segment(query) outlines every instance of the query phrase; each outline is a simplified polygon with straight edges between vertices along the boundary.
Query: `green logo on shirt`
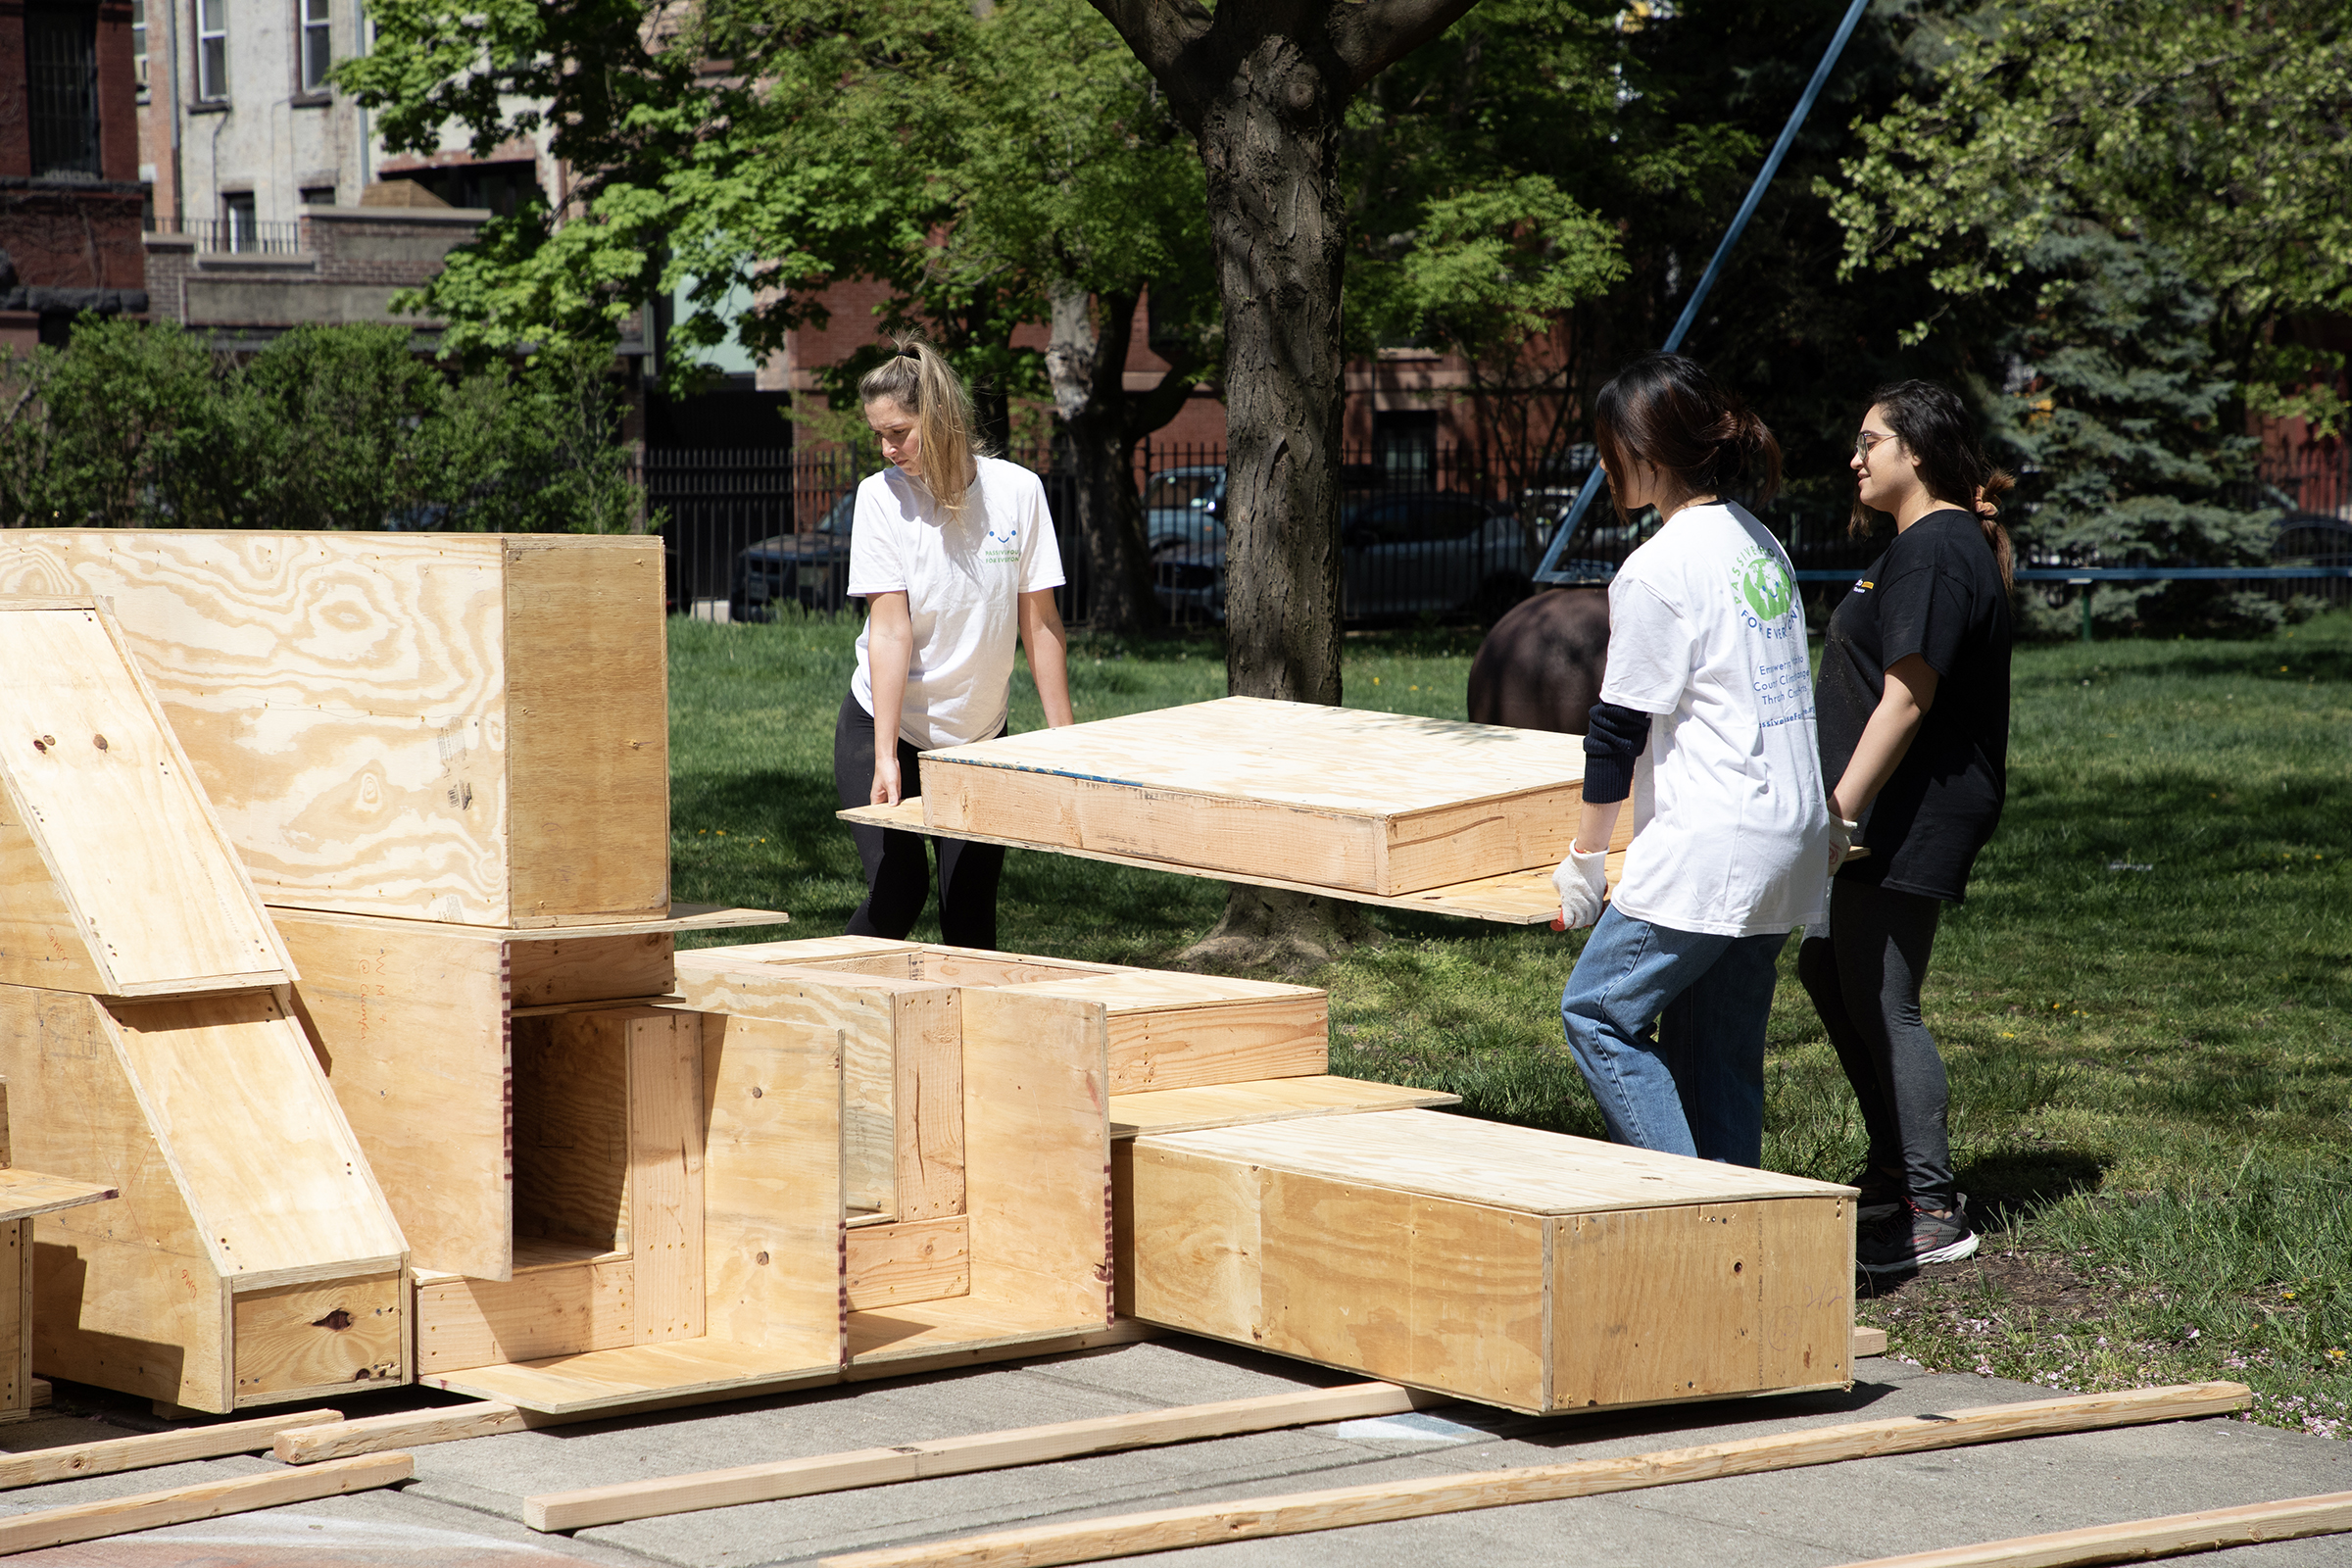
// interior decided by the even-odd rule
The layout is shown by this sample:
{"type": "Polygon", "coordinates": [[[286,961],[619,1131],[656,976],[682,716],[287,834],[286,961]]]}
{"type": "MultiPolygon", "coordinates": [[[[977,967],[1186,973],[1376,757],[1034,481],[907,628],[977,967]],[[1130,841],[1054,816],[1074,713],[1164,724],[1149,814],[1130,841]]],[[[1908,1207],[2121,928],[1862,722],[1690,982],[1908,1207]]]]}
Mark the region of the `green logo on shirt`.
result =
{"type": "Polygon", "coordinates": [[[1794,599],[1793,585],[1786,569],[1770,555],[1759,553],[1746,564],[1740,579],[1740,591],[1746,604],[1760,622],[1774,621],[1788,613],[1794,599]]]}

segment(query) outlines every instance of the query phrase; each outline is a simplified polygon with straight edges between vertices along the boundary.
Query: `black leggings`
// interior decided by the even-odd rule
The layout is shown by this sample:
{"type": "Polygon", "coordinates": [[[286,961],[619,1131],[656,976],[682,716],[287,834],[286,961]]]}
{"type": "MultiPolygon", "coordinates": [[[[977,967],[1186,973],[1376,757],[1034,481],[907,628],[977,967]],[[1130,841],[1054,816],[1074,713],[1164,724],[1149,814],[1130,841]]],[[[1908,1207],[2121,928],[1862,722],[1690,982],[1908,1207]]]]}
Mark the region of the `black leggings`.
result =
{"type": "MultiPolygon", "coordinates": [[[[848,921],[847,934],[902,939],[910,932],[927,900],[930,878],[922,835],[852,823],[852,833],[862,862],[868,894],[848,921]]],[[[936,855],[942,937],[948,945],[992,950],[997,947],[997,896],[1005,850],[1001,846],[939,837],[929,840],[936,855]]],[[[834,767],[838,798],[845,808],[869,804],[876,748],[874,717],[851,695],[845,697],[837,721],[834,767]]],[[[920,795],[918,752],[902,739],[897,747],[904,797],[920,795]]]]}
{"type": "Polygon", "coordinates": [[[1921,987],[1929,963],[1942,901],[1841,878],[1833,883],[1828,937],[1805,940],[1799,951],[1798,974],[1825,1025],[1861,1106],[1872,1168],[1899,1180],[1913,1201],[1930,1208],[1948,1208],[1955,1190],[1948,1141],[1948,1088],[1945,1068],[1921,1014],[1921,987]]]}

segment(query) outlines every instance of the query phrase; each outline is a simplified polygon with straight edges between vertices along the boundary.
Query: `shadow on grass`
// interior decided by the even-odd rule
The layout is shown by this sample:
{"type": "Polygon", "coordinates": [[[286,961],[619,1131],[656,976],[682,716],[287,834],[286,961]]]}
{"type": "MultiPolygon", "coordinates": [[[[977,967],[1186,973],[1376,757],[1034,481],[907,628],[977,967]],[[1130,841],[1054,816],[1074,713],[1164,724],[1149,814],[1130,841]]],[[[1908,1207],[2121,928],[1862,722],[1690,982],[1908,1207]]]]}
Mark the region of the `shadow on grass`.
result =
{"type": "Polygon", "coordinates": [[[1983,1232],[2009,1231],[2074,1195],[2097,1193],[2110,1159],[2079,1151],[2050,1150],[2028,1152],[2010,1152],[1981,1155],[1963,1162],[1955,1172],[1960,1189],[1968,1195],[1968,1210],[1973,1221],[1983,1232]]]}

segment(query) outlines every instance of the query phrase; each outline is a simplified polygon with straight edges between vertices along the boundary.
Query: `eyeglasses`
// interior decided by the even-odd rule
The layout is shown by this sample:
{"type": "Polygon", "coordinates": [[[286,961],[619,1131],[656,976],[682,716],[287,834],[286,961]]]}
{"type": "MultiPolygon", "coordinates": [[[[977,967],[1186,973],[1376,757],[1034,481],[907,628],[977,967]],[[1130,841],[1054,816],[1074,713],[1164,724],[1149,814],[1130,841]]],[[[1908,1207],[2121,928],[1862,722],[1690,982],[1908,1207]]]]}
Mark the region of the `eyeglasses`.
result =
{"type": "Polygon", "coordinates": [[[1880,443],[1900,439],[1892,434],[1878,434],[1865,430],[1858,433],[1854,442],[1853,451],[1856,456],[1867,460],[1873,448],[1880,443]]]}

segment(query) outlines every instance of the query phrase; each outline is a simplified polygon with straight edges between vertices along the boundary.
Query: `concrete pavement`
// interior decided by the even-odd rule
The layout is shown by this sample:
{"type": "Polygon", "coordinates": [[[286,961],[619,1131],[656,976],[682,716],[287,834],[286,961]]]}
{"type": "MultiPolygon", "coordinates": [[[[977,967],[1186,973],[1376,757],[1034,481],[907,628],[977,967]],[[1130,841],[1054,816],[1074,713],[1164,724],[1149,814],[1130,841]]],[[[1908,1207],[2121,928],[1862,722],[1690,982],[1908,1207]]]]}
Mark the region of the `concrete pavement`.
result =
{"type": "MultiPolygon", "coordinates": [[[[522,1498],[537,1493],[1354,1381],[1300,1364],[1184,1337],[967,1372],[492,1437],[415,1449],[417,1479],[404,1487],[27,1554],[20,1562],[92,1568],[564,1568],[567,1563],[730,1568],[806,1563],[835,1552],[1098,1515],[1647,1450],[2050,1395],[2045,1388],[1862,1359],[1851,1393],[1539,1420],[1466,1405],[600,1527],[570,1537],[535,1535],[520,1524],[522,1498]]],[[[1149,1561],[1233,1568],[1600,1562],[1619,1568],[1822,1568],[1878,1555],[2352,1488],[2352,1444],[2211,1419],[1886,1458],[1165,1553],[1149,1561]]],[[[236,1457],[53,1485],[0,1496],[9,1513],[272,1469],[268,1457],[236,1457]]],[[[91,1401],[97,1412],[0,1429],[0,1447],[17,1450],[122,1434],[102,1422],[153,1430],[135,1404],[65,1386],[61,1407],[91,1401]]],[[[2352,1536],[2244,1548],[2200,1559],[2236,1568],[2309,1568],[2352,1562],[2352,1536]]],[[[352,1417],[434,1401],[407,1389],[341,1401],[352,1417]]]]}

